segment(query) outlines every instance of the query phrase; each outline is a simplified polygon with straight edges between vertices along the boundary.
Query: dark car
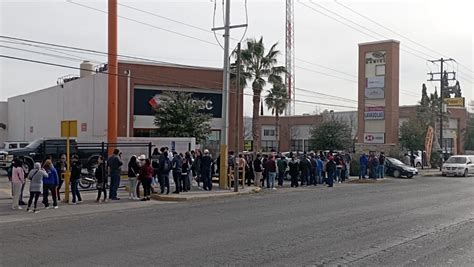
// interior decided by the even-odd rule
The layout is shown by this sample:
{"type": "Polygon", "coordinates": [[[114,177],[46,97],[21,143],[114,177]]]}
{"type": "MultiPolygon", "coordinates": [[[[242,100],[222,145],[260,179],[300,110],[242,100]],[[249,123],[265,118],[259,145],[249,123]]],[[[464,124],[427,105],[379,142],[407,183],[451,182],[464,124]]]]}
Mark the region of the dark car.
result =
{"type": "Polygon", "coordinates": [[[418,170],[416,168],[409,166],[405,164],[399,160],[394,158],[387,157],[385,161],[385,173],[388,175],[398,178],[404,176],[408,178],[412,178],[413,176],[418,174],[418,170]]]}

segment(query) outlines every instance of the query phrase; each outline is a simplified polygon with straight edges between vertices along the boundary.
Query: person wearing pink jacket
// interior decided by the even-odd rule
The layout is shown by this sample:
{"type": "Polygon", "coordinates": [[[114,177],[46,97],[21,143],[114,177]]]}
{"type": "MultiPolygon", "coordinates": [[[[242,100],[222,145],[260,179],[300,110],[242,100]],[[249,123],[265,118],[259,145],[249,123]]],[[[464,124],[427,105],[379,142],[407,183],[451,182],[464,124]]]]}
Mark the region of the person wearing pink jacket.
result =
{"type": "Polygon", "coordinates": [[[25,174],[23,169],[19,160],[15,160],[13,164],[12,177],[12,186],[13,196],[12,209],[17,209],[22,210],[21,206],[19,206],[19,202],[21,191],[22,186],[25,182],[25,174]]]}

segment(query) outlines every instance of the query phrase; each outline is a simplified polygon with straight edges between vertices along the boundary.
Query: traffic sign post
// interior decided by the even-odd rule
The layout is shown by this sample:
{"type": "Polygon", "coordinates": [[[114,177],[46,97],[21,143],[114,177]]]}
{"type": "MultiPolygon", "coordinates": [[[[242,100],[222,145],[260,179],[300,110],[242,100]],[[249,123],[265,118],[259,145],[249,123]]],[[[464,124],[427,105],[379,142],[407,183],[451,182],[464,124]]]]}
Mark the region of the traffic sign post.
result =
{"type": "Polygon", "coordinates": [[[66,137],[66,155],[67,159],[66,164],[66,173],[64,178],[65,180],[65,195],[64,202],[68,203],[69,201],[70,183],[70,137],[77,137],[77,120],[64,120],[66,121],[61,121],[61,137],[66,137]]]}

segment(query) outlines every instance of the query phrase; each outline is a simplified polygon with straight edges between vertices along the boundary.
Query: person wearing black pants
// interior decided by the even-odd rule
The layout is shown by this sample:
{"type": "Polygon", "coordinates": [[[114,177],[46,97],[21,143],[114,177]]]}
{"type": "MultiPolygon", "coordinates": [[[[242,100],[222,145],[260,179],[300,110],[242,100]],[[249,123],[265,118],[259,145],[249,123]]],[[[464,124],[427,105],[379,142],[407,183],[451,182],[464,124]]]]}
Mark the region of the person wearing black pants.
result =
{"type": "Polygon", "coordinates": [[[107,198],[106,186],[107,182],[107,174],[105,165],[104,158],[103,156],[99,156],[98,161],[98,166],[96,169],[95,173],[95,177],[97,181],[97,186],[98,194],[95,202],[99,204],[100,200],[102,194],[102,192],[104,197],[102,202],[106,202],[107,198]]]}
{"type": "Polygon", "coordinates": [[[49,208],[48,195],[50,190],[52,196],[53,202],[53,206],[56,210],[58,207],[57,203],[56,188],[58,184],[58,175],[51,161],[52,160],[46,160],[44,165],[44,169],[45,169],[48,175],[48,177],[43,178],[43,203],[45,207],[45,208],[49,208]]]}
{"type": "Polygon", "coordinates": [[[81,173],[82,166],[77,155],[72,156],[71,173],[71,179],[70,184],[71,182],[72,202],[73,204],[80,203],[82,202],[82,198],[80,193],[78,189],[78,185],[81,173]]]}
{"type": "Polygon", "coordinates": [[[293,156],[291,161],[289,163],[289,171],[291,178],[291,187],[298,187],[298,181],[299,165],[294,156],[293,156]]]}
{"type": "Polygon", "coordinates": [[[153,168],[151,167],[151,163],[150,159],[146,159],[144,164],[140,169],[139,174],[139,178],[141,181],[143,186],[144,192],[144,197],[141,201],[146,201],[150,200],[151,190],[151,185],[152,179],[154,172],[153,168]]]}

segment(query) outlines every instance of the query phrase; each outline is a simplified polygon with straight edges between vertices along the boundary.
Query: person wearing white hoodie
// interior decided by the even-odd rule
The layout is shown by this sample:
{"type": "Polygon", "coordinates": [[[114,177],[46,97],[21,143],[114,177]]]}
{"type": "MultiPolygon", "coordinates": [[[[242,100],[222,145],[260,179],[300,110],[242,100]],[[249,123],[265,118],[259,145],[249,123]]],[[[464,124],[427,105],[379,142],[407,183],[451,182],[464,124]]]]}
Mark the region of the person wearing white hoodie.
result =
{"type": "Polygon", "coordinates": [[[19,202],[21,191],[22,186],[25,182],[24,177],[25,176],[24,171],[19,160],[14,160],[13,164],[12,177],[12,182],[13,196],[12,209],[22,209],[20,205],[19,207],[19,202]]]}
{"type": "Polygon", "coordinates": [[[43,188],[43,178],[48,177],[48,173],[43,169],[41,168],[41,164],[39,163],[35,163],[34,168],[34,169],[30,171],[28,175],[28,179],[30,180],[30,194],[27,209],[28,212],[32,212],[37,213],[37,202],[43,188]],[[32,203],[34,199],[34,206],[33,210],[30,209],[32,203]]]}

